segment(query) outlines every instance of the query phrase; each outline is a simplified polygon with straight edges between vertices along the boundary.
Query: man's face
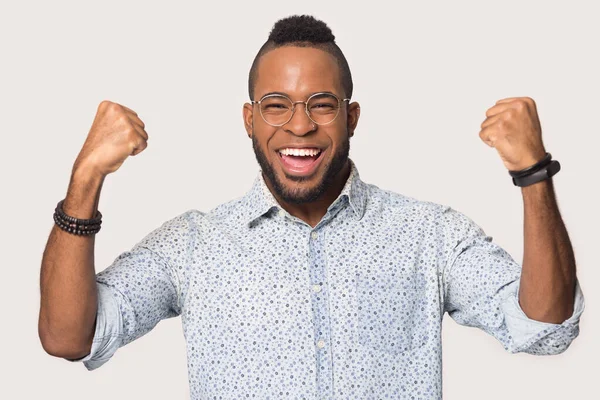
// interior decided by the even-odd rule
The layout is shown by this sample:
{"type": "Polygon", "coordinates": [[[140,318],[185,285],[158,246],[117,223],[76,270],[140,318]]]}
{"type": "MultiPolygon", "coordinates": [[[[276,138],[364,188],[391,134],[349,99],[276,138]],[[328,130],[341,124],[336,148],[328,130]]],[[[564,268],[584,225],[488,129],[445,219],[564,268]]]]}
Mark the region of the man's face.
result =
{"type": "MultiPolygon", "coordinates": [[[[247,131],[251,137],[256,158],[266,178],[279,198],[288,203],[300,204],[316,201],[325,192],[347,163],[349,152],[349,132],[353,132],[358,118],[358,103],[342,102],[339,113],[333,122],[326,125],[316,125],[308,117],[302,104],[298,103],[292,119],[283,126],[275,127],[266,123],[260,114],[259,105],[245,104],[244,109],[244,118],[247,131]],[[282,154],[282,150],[291,148],[316,149],[320,154],[313,156],[296,156],[282,154]]],[[[276,92],[284,94],[293,101],[306,101],[310,95],[319,92],[330,92],[343,99],[345,95],[341,83],[338,64],[333,56],[326,52],[315,48],[289,46],[275,49],[261,56],[254,92],[254,100],[259,101],[265,94],[276,92]]]]}

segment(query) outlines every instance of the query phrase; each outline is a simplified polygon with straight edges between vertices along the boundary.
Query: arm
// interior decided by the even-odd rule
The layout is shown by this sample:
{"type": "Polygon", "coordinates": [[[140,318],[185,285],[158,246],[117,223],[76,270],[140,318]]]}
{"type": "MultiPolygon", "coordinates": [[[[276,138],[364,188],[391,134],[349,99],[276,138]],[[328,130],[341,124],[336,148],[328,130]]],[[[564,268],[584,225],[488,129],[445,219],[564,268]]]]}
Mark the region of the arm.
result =
{"type": "MultiPolygon", "coordinates": [[[[99,300],[107,296],[99,296],[95,280],[94,261],[94,251],[95,235],[81,236],[65,232],[54,224],[43,255],[40,276],[41,301],[38,325],[38,333],[44,350],[52,355],[68,358],[76,358],[91,351],[94,333],[103,328],[98,325],[97,314],[103,316],[98,311],[99,300]]],[[[128,156],[138,154],[146,148],[148,136],[144,129],[144,124],[134,111],[124,106],[104,100],[99,106],[91,128],[73,167],[71,179],[63,207],[67,214],[76,218],[87,219],[92,218],[97,210],[101,188],[105,177],[118,169],[128,156]]]]}
{"type": "Polygon", "coordinates": [[[95,276],[98,292],[98,308],[96,328],[90,352],[85,357],[77,359],[66,358],[70,361],[82,361],[88,370],[93,370],[101,366],[109,360],[119,348],[141,337],[150,331],[162,320],[180,315],[182,310],[182,290],[183,272],[177,273],[191,262],[188,258],[191,253],[190,248],[193,238],[189,211],[175,217],[166,222],[146,236],[129,250],[121,253],[112,264],[95,276]]]}
{"type": "Polygon", "coordinates": [[[575,284],[574,310],[569,318],[557,324],[539,321],[528,317],[521,308],[517,299],[522,268],[505,250],[493,241],[491,236],[487,236],[481,228],[465,215],[447,206],[442,212],[440,218],[442,228],[441,239],[445,256],[442,273],[444,288],[444,308],[454,320],[461,325],[477,327],[490,334],[500,341],[506,350],[512,353],[523,352],[534,354],[557,354],[565,351],[579,332],[579,320],[584,308],[584,299],[577,280],[575,284]]]}
{"type": "MultiPolygon", "coordinates": [[[[95,235],[79,236],[66,232],[54,225],[49,236],[42,260],[40,279],[41,300],[38,327],[38,333],[43,347],[49,354],[61,357],[76,358],[89,353],[95,328],[97,299],[94,264],[94,251],[95,235]]],[[[95,215],[104,178],[84,168],[74,168],[63,207],[66,213],[75,217],[84,219],[91,218],[95,215]]]]}
{"type": "Polygon", "coordinates": [[[573,314],[576,274],[576,266],[573,250],[564,224],[561,217],[556,201],[552,178],[523,188],[522,192],[524,204],[524,251],[522,275],[520,279],[519,302],[524,312],[529,318],[544,322],[561,323],[573,314]]]}
{"type": "MultiPolygon", "coordinates": [[[[448,293],[446,305],[450,315],[461,324],[480,327],[500,340],[509,352],[522,351],[533,354],[556,354],[564,351],[579,333],[579,319],[584,307],[584,299],[575,274],[574,256],[556,204],[551,181],[537,183],[522,189],[525,209],[525,245],[523,266],[519,267],[504,250],[492,242],[477,225],[463,215],[448,210],[442,214],[446,228],[444,237],[447,260],[443,275],[450,280],[445,287],[448,293]]],[[[518,171],[533,165],[546,154],[542,140],[540,123],[535,102],[530,97],[513,97],[500,100],[487,110],[479,135],[483,142],[497,150],[508,171],[518,171]]]]}

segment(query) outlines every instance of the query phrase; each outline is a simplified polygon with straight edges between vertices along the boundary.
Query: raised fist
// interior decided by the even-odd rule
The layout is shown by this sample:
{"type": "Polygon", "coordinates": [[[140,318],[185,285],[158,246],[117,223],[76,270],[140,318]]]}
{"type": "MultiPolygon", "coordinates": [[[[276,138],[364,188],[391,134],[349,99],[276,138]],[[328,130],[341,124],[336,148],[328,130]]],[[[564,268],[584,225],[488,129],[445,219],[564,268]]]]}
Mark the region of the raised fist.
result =
{"type": "Polygon", "coordinates": [[[120,167],[127,157],[137,155],[147,147],[148,134],[144,130],[145,126],[143,122],[134,111],[122,105],[105,100],[100,103],[94,120],[85,142],[75,162],[74,168],[84,167],[103,177],[115,171],[120,167]]]}

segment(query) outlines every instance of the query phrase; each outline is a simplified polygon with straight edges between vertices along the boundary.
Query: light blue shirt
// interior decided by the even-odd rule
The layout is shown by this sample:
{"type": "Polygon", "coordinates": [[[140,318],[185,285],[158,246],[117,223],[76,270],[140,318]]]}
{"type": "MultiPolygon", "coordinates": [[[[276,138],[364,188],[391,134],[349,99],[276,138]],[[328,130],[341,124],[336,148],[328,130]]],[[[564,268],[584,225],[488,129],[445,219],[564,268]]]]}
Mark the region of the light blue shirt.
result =
{"type": "Polygon", "coordinates": [[[474,222],[451,207],[415,199],[361,181],[355,163],[351,160],[351,174],[338,198],[332,203],[324,217],[314,228],[282,209],[268,189],[260,172],[249,192],[206,213],[193,209],[171,218],[121,255],[107,268],[97,274],[98,308],[95,334],[90,355],[80,359],[89,371],[100,367],[114,355],[117,349],[148,333],[162,319],[180,316],[187,345],[188,374],[191,399],[293,398],[298,399],[438,399],[442,397],[441,326],[445,311],[460,325],[477,327],[494,336],[510,353],[557,354],[565,351],[579,332],[579,320],[584,308],[584,298],[577,281],[574,314],[560,325],[528,319],[517,299],[521,267],[474,222]]]}

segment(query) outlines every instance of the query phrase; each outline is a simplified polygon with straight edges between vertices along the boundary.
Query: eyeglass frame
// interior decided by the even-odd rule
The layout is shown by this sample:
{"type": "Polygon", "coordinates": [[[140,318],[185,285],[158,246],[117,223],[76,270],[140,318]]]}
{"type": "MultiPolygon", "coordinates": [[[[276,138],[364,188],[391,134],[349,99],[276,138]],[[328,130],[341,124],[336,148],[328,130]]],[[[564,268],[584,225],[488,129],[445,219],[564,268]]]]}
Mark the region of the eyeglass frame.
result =
{"type": "Polygon", "coordinates": [[[251,105],[258,104],[259,106],[259,111],[262,118],[266,123],[272,126],[276,127],[280,127],[290,122],[294,115],[296,107],[296,104],[301,103],[305,104],[305,112],[309,119],[315,124],[319,126],[327,125],[333,122],[337,117],[341,108],[342,103],[346,101],[350,101],[350,98],[346,98],[342,99],[333,93],[329,92],[318,92],[310,95],[306,101],[298,101],[294,102],[287,96],[283,94],[279,93],[271,93],[266,95],[262,97],[259,101],[251,100],[251,105]],[[338,102],[337,112],[334,118],[330,121],[326,123],[320,124],[313,120],[310,115],[308,109],[308,102],[314,97],[319,95],[330,95],[336,98],[338,102]],[[276,97],[283,97],[290,101],[292,105],[292,111],[290,116],[288,120],[281,124],[273,124],[267,121],[262,112],[260,105],[263,100],[270,97],[276,97]]]}

